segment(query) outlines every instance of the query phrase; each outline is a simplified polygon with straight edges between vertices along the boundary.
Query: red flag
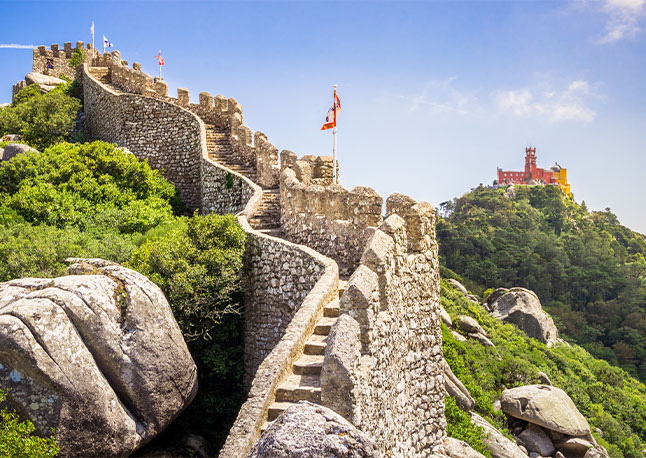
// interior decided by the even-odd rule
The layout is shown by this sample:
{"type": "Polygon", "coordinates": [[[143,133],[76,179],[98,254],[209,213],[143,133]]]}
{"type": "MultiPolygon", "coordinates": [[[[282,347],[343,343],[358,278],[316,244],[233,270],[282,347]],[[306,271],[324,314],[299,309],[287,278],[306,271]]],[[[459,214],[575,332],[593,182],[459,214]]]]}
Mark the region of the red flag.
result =
{"type": "Polygon", "coordinates": [[[334,103],[328,112],[325,122],[321,130],[324,130],[336,127],[336,120],[337,112],[341,109],[340,101],[337,95],[335,89],[334,94],[334,103]]]}

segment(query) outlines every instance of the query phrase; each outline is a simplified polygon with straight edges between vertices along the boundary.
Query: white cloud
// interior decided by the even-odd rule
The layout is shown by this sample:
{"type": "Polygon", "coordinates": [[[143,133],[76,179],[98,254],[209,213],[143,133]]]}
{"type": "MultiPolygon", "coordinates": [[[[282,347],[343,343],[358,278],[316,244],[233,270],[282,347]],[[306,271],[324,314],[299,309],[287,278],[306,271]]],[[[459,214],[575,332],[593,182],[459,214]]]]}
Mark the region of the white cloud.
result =
{"type": "Polygon", "coordinates": [[[646,14],[646,0],[605,0],[602,7],[602,11],[609,16],[605,28],[605,35],[597,41],[602,44],[611,43],[626,38],[634,38],[641,29],[639,22],[646,14]]]}
{"type": "Polygon", "coordinates": [[[515,90],[498,91],[492,95],[499,113],[509,113],[517,117],[540,117],[554,122],[568,120],[590,122],[594,120],[596,112],[586,105],[588,97],[597,96],[591,92],[590,84],[583,80],[576,80],[571,82],[565,90],[561,91],[550,90],[541,92],[532,90],[527,88],[515,90]]]}
{"type": "Polygon", "coordinates": [[[12,44],[0,44],[0,48],[13,49],[32,49],[36,47],[33,45],[12,44]]]}
{"type": "Polygon", "coordinates": [[[443,80],[434,80],[427,83],[419,94],[409,97],[410,101],[409,111],[415,112],[426,109],[434,113],[443,114],[450,113],[464,116],[477,112],[480,108],[476,97],[455,88],[452,83],[457,79],[454,77],[450,77],[443,80]]]}

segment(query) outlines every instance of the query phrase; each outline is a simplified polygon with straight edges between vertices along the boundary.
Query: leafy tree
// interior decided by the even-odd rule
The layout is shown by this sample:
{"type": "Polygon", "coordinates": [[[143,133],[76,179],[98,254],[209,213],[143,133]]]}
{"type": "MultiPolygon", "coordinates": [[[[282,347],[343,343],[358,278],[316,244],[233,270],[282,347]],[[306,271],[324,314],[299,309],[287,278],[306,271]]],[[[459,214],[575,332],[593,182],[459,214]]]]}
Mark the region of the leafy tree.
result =
{"type": "Polygon", "coordinates": [[[38,85],[31,85],[19,91],[12,106],[0,111],[0,136],[7,134],[21,134],[26,142],[38,149],[43,149],[54,144],[70,138],[74,125],[77,113],[81,107],[81,102],[66,93],[67,85],[62,85],[46,94],[40,95],[38,85]]]}
{"type": "MultiPolygon", "coordinates": [[[[42,438],[33,435],[35,428],[33,424],[29,421],[21,422],[16,414],[5,409],[0,409],[0,457],[4,457],[11,458],[15,457],[28,458],[53,458],[59,454],[59,448],[55,441],[53,436],[48,438],[42,438]]],[[[4,392],[0,389],[0,404],[4,401],[6,396],[4,392]]]]}
{"type": "Polygon", "coordinates": [[[185,433],[198,430],[220,445],[224,440],[244,399],[242,381],[244,369],[242,363],[242,320],[239,310],[240,299],[239,280],[246,235],[233,215],[220,216],[214,215],[200,216],[196,214],[182,225],[174,228],[156,237],[151,237],[134,252],[129,265],[148,277],[160,287],[168,299],[198,367],[198,383],[201,388],[196,399],[174,426],[175,431],[185,433]]]}

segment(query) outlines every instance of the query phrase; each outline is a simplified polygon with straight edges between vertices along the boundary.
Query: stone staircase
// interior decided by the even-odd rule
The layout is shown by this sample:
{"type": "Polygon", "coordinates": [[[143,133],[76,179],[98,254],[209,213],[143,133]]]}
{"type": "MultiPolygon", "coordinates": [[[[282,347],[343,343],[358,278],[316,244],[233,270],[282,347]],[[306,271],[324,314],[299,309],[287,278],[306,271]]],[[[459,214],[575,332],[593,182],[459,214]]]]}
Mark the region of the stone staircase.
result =
{"type": "Polygon", "coordinates": [[[248,178],[253,182],[257,182],[256,170],[242,163],[237,156],[233,152],[229,139],[229,134],[226,129],[219,128],[214,125],[205,122],[207,147],[209,158],[233,171],[238,173],[248,178]]]}
{"type": "MultiPolygon", "coordinates": [[[[228,130],[220,128],[211,123],[205,122],[207,149],[209,158],[225,167],[246,177],[255,183],[257,182],[257,174],[255,168],[244,164],[234,153],[230,143],[228,130]]],[[[268,235],[279,237],[283,237],[280,218],[280,197],[279,188],[263,188],[263,198],[255,212],[248,220],[251,227],[268,235]]],[[[111,84],[108,67],[90,67],[89,71],[98,81],[119,93],[124,92],[112,84],[111,84]]]]}
{"type": "Polygon", "coordinates": [[[107,86],[112,90],[118,93],[122,93],[123,91],[111,83],[109,75],[109,67],[89,67],[89,71],[91,75],[95,78],[101,83],[107,86]]]}
{"type": "MultiPolygon", "coordinates": [[[[256,182],[257,178],[256,170],[242,163],[233,153],[229,140],[229,134],[225,129],[221,129],[212,124],[205,123],[206,130],[207,146],[209,157],[216,162],[250,179],[251,181],[256,182]]],[[[263,197],[261,202],[253,215],[249,219],[249,223],[251,227],[261,232],[274,236],[282,236],[282,231],[280,227],[280,198],[279,187],[275,188],[267,188],[263,189],[263,197]]]]}
{"type": "MultiPolygon", "coordinates": [[[[293,363],[292,372],[278,387],[275,400],[268,410],[267,422],[262,428],[262,432],[283,412],[292,405],[303,399],[321,405],[321,372],[328,335],[339,315],[339,299],[336,299],[325,306],[323,316],[316,325],[312,334],[305,343],[303,355],[293,363]]],[[[348,282],[344,280],[339,280],[339,298],[343,293],[348,282]]]]}

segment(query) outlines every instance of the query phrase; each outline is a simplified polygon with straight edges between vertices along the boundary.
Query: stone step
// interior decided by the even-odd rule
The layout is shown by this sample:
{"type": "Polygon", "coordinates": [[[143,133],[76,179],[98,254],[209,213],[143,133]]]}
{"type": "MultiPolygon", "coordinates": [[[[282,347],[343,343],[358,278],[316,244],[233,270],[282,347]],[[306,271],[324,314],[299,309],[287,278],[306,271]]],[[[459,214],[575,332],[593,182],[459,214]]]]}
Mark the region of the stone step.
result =
{"type": "Polygon", "coordinates": [[[321,403],[321,382],[319,376],[311,375],[302,375],[292,374],[283,382],[278,386],[276,394],[276,401],[281,402],[296,402],[304,400],[319,404],[321,403]]]}
{"type": "Polygon", "coordinates": [[[315,326],[314,333],[318,335],[328,335],[332,326],[336,322],[336,318],[326,317],[322,317],[319,321],[315,326]]]}
{"type": "Polygon", "coordinates": [[[324,307],[324,317],[335,318],[339,317],[340,311],[339,301],[338,299],[331,302],[324,307]]]}
{"type": "Polygon", "coordinates": [[[295,404],[291,402],[275,402],[268,408],[268,421],[272,421],[276,419],[281,413],[291,406],[295,404]]]}
{"type": "Polygon", "coordinates": [[[295,361],[293,365],[293,373],[299,375],[315,375],[319,376],[322,368],[324,356],[320,355],[303,355],[295,361]]]}
{"type": "Polygon", "coordinates": [[[311,355],[323,355],[327,344],[327,336],[313,334],[305,343],[304,350],[304,354],[311,355]]]}

